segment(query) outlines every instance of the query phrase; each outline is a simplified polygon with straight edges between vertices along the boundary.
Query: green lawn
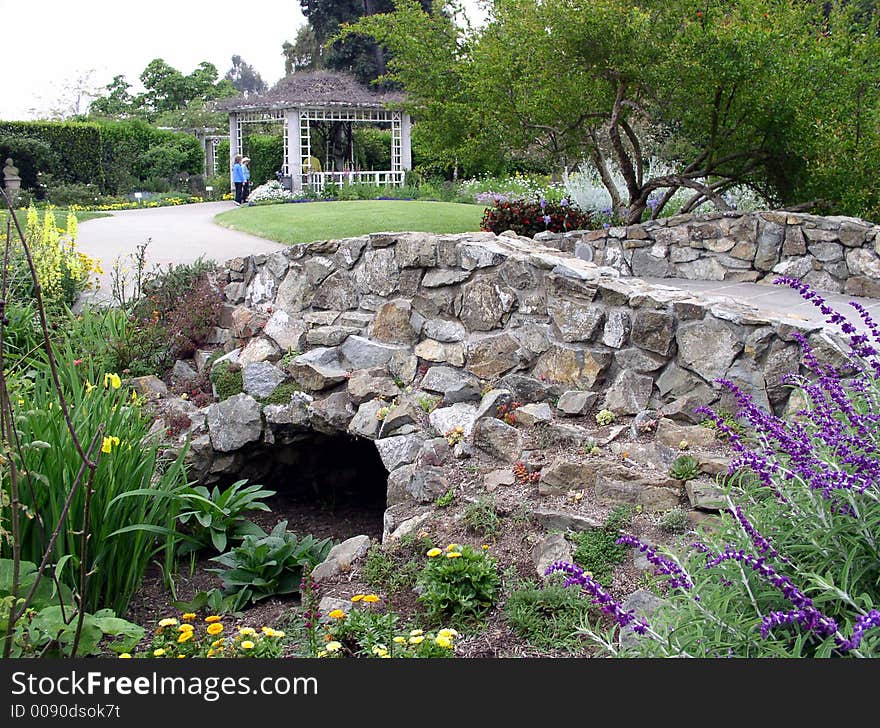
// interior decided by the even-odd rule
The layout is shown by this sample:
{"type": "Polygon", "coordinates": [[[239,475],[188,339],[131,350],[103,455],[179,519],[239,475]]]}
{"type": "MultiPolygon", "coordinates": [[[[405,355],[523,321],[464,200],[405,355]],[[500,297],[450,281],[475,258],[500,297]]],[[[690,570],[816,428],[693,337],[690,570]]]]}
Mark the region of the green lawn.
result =
{"type": "Polygon", "coordinates": [[[413,231],[443,233],[469,232],[479,230],[484,207],[475,205],[424,201],[376,200],[359,200],[353,201],[290,203],[239,208],[221,213],[214,218],[215,222],[223,226],[280,242],[290,244],[358,236],[373,232],[390,231],[413,231]]]}

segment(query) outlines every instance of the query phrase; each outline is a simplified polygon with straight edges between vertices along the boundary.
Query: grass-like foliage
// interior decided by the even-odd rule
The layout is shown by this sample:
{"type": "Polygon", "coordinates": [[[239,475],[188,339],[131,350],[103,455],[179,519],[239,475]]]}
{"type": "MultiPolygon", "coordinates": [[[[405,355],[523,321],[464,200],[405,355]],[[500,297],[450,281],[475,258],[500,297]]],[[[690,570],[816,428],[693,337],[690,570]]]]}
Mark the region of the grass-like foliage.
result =
{"type": "Polygon", "coordinates": [[[632,510],[627,506],[619,506],[610,514],[602,528],[572,534],[571,539],[577,544],[573,556],[575,563],[591,574],[596,581],[606,586],[610,584],[615,566],[623,562],[627,550],[617,542],[622,530],[629,526],[632,516],[632,510]]]}
{"type": "Polygon", "coordinates": [[[880,524],[880,327],[860,305],[851,303],[861,320],[858,326],[828,306],[821,297],[797,280],[779,279],[815,305],[850,340],[845,372],[820,361],[804,337],[799,339],[809,376],[791,378],[805,396],[806,407],[789,422],[764,411],[730,381],[720,381],[738,400],[738,416],[756,435],[748,441],[709,411],[737,453],[731,469],[748,469],[752,477],[729,479],[727,487],[728,508],[717,531],[700,536],[701,540],[661,554],[627,535],[620,540],[643,551],[667,585],[666,605],[646,619],[624,608],[593,579],[576,566],[556,563],[552,570],[566,572],[568,585],[577,586],[615,620],[611,631],[585,630],[613,652],[619,651],[615,632],[622,626],[642,635],[619,654],[648,656],[743,657],[873,657],[880,656],[880,549],[876,540],[880,524]]]}
{"type": "Polygon", "coordinates": [[[532,645],[541,649],[561,649],[571,651],[582,649],[586,642],[584,635],[579,632],[579,628],[595,608],[588,602],[580,598],[575,590],[565,588],[556,579],[542,588],[534,584],[526,584],[515,590],[507,599],[504,606],[508,621],[516,634],[525,639],[532,645]]]}

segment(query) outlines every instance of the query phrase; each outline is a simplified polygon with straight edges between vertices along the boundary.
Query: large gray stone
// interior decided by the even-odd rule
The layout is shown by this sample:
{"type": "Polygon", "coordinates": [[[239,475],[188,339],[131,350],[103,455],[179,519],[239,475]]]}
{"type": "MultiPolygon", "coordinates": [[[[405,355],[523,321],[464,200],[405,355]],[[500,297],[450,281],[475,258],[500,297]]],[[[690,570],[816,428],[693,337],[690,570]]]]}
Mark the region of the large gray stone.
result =
{"type": "Polygon", "coordinates": [[[247,394],[241,393],[208,407],[206,418],[212,448],[219,452],[228,452],[240,449],[250,443],[258,441],[262,434],[261,408],[258,402],[247,394]]]}
{"type": "Polygon", "coordinates": [[[377,440],[376,446],[385,469],[390,472],[401,466],[414,462],[424,441],[420,435],[410,435],[394,436],[377,440]]]}
{"type": "Polygon", "coordinates": [[[304,337],[307,327],[301,319],[291,317],[285,310],[275,310],[264,327],[264,334],[273,340],[282,351],[293,350],[302,351],[304,337]]]}
{"type": "Polygon", "coordinates": [[[675,318],[670,314],[658,311],[640,310],[635,314],[630,337],[631,342],[639,347],[663,356],[668,356],[675,334],[675,318]]]}
{"type": "Polygon", "coordinates": [[[373,341],[364,337],[354,335],[348,337],[338,350],[342,361],[348,364],[351,369],[368,369],[386,365],[394,354],[398,352],[408,352],[407,348],[399,345],[389,344],[373,341]]]}
{"type": "Polygon", "coordinates": [[[658,443],[662,444],[675,449],[679,448],[682,442],[686,442],[689,447],[712,447],[717,444],[714,431],[698,425],[678,425],[673,420],[664,417],[659,421],[655,437],[658,443]]]}
{"type": "Polygon", "coordinates": [[[380,397],[390,401],[399,394],[400,390],[393,380],[381,369],[360,369],[352,372],[347,385],[349,394],[355,404],[359,405],[363,402],[373,398],[380,397]]]}
{"type": "Polygon", "coordinates": [[[594,468],[588,467],[582,462],[559,457],[542,470],[540,482],[546,489],[552,489],[561,493],[565,493],[569,490],[591,489],[596,483],[596,472],[594,468]]]}
{"type": "Polygon", "coordinates": [[[499,334],[485,337],[469,345],[467,352],[467,369],[479,378],[492,380],[517,367],[520,363],[520,343],[510,334],[506,332],[499,334]]]}
{"type": "Polygon", "coordinates": [[[476,419],[488,417],[498,417],[501,412],[501,408],[508,408],[513,400],[511,392],[507,390],[499,389],[493,389],[484,394],[476,412],[476,419]]]}
{"type": "Polygon", "coordinates": [[[325,279],[314,294],[311,303],[315,308],[342,311],[357,308],[359,301],[359,296],[355,281],[351,274],[344,271],[337,271],[325,279]]]}
{"type": "Polygon", "coordinates": [[[568,390],[561,395],[557,403],[557,409],[564,414],[570,416],[581,416],[586,415],[595,403],[598,397],[598,393],[580,390],[568,390]]]}
{"type": "MultiPolygon", "coordinates": [[[[414,468],[405,488],[410,497],[418,503],[426,503],[433,502],[437,498],[447,492],[450,486],[445,470],[441,468],[432,467],[414,468]]],[[[395,473],[404,469],[400,467],[395,473]]]]}
{"type": "Polygon", "coordinates": [[[536,378],[516,373],[504,375],[498,382],[498,388],[509,390],[516,401],[527,403],[532,402],[541,402],[552,398],[559,389],[536,378]]]}
{"type": "Polygon", "coordinates": [[[365,556],[371,545],[371,539],[365,535],[359,535],[342,542],[333,547],[324,561],[313,569],[311,576],[314,581],[319,583],[340,574],[350,571],[353,564],[365,556]]]}
{"type": "Polygon", "coordinates": [[[540,356],[533,370],[533,375],[540,379],[558,384],[572,386],[576,388],[591,389],[599,380],[612,359],[609,353],[569,344],[554,344],[545,353],[540,356]]]}
{"type": "Polygon", "coordinates": [[[337,350],[333,348],[316,348],[294,359],[289,368],[290,374],[299,385],[309,391],[321,391],[345,380],[348,375],[347,371],[341,366],[337,357],[337,350]]]}
{"type": "Polygon", "coordinates": [[[626,349],[622,349],[614,353],[614,360],[618,367],[622,369],[627,369],[641,373],[654,372],[662,368],[667,362],[666,358],[635,347],[631,347],[626,349]]]}
{"type": "Polygon", "coordinates": [[[440,363],[446,363],[456,366],[463,366],[465,362],[465,346],[461,343],[443,343],[430,339],[424,339],[414,348],[413,352],[417,357],[426,361],[440,363]]]}
{"type": "Polygon", "coordinates": [[[457,249],[459,266],[467,271],[494,266],[503,262],[505,258],[504,250],[497,243],[491,242],[460,243],[457,249]]]}
{"type": "Polygon", "coordinates": [[[727,508],[727,499],[724,491],[707,481],[695,480],[690,480],[685,483],[685,488],[691,507],[699,510],[718,511],[727,508]]]}
{"type": "Polygon", "coordinates": [[[462,287],[462,300],[459,318],[466,328],[472,331],[488,331],[500,327],[506,316],[513,308],[517,300],[516,296],[513,290],[503,285],[496,278],[479,278],[462,287]]]}
{"type": "Polygon", "coordinates": [[[680,504],[680,491],[670,487],[658,487],[646,481],[631,481],[617,480],[599,476],[594,490],[596,501],[599,505],[614,506],[626,504],[640,506],[646,511],[651,512],[665,511],[680,504]]]}
{"type": "Polygon", "coordinates": [[[522,405],[513,412],[517,423],[526,427],[530,427],[539,424],[550,422],[553,417],[553,413],[549,404],[545,403],[533,403],[522,405]]]}
{"type": "Polygon", "coordinates": [[[607,314],[607,319],[604,328],[602,338],[602,343],[612,348],[619,349],[624,346],[629,336],[630,330],[630,318],[628,312],[621,310],[613,310],[607,314]]]}
{"type": "Polygon", "coordinates": [[[471,274],[469,271],[441,269],[432,269],[427,271],[421,281],[421,285],[426,288],[437,288],[459,284],[467,280],[471,274]]]}
{"type": "Polygon", "coordinates": [[[362,403],[348,425],[348,431],[354,435],[371,439],[377,439],[383,422],[377,416],[380,409],[388,406],[386,401],[379,399],[374,399],[362,403]]]}
{"type": "Polygon", "coordinates": [[[604,309],[599,306],[586,304],[582,301],[574,301],[562,298],[552,298],[548,304],[548,313],[560,332],[563,341],[570,342],[590,342],[596,337],[605,317],[604,309]]]}
{"type": "Polygon", "coordinates": [[[361,332],[361,328],[347,326],[335,325],[329,326],[321,326],[310,329],[306,334],[306,341],[309,345],[325,347],[337,346],[342,343],[350,336],[361,332]]]}
{"type": "Polygon", "coordinates": [[[419,385],[423,390],[443,394],[443,404],[452,404],[459,402],[478,401],[481,397],[481,389],[479,380],[464,370],[443,366],[435,366],[428,369],[419,385]]]}
{"type": "Polygon", "coordinates": [[[866,248],[858,248],[847,251],[846,256],[847,265],[852,275],[857,276],[864,276],[868,278],[876,279],[880,278],[880,256],[871,250],[866,248]]]}
{"type": "Polygon", "coordinates": [[[680,365],[695,372],[709,382],[724,376],[736,356],[743,349],[743,344],[729,327],[713,318],[702,321],[690,322],[679,327],[676,337],[679,349],[678,360],[680,365]]]}
{"type": "Polygon", "coordinates": [[[374,294],[380,296],[388,296],[398,289],[400,278],[400,272],[395,257],[394,248],[370,249],[364,253],[362,261],[355,270],[354,277],[359,291],[364,294],[374,294]]]}
{"type": "Polygon", "coordinates": [[[649,377],[630,370],[622,370],[615,379],[613,383],[607,391],[604,402],[604,408],[610,410],[619,415],[635,415],[647,408],[653,388],[653,379],[649,377]]]}
{"type": "Polygon", "coordinates": [[[439,342],[450,343],[462,341],[466,335],[466,331],[464,327],[460,322],[452,320],[436,319],[432,319],[425,322],[423,329],[424,335],[439,342]]]}
{"type": "Polygon", "coordinates": [[[287,377],[280,369],[268,362],[263,361],[245,364],[242,371],[244,391],[254,397],[263,398],[270,396],[275,390],[287,377]]]}
{"type": "Polygon", "coordinates": [[[419,333],[413,325],[413,315],[412,304],[404,299],[396,299],[381,306],[376,313],[370,333],[371,338],[387,343],[408,344],[415,344],[419,338],[419,333]]]}
{"type": "Polygon", "coordinates": [[[346,391],[339,391],[321,399],[314,400],[310,407],[310,423],[314,429],[325,434],[334,435],[340,432],[346,432],[352,419],[355,415],[355,409],[346,391]]]}
{"type": "Polygon", "coordinates": [[[265,361],[271,359],[277,359],[279,354],[278,350],[274,343],[268,339],[262,337],[258,337],[250,340],[242,350],[238,358],[238,363],[243,367],[250,363],[265,361]]]}
{"type": "Polygon", "coordinates": [[[395,246],[395,254],[399,268],[431,268],[437,264],[437,245],[436,240],[432,235],[421,233],[409,233],[399,237],[395,246]]]}
{"type": "Polygon", "coordinates": [[[544,577],[547,570],[552,564],[558,561],[569,562],[572,556],[573,548],[562,533],[554,533],[543,537],[534,547],[532,551],[532,558],[538,577],[544,577]]]}
{"type": "Polygon", "coordinates": [[[497,419],[491,418],[483,418],[478,420],[474,426],[474,445],[488,453],[502,460],[512,463],[518,459],[522,450],[522,437],[517,429],[497,419]]]}
{"type": "MultiPolygon", "coordinates": [[[[656,614],[659,609],[669,602],[647,590],[639,589],[631,594],[622,604],[624,610],[633,612],[650,626],[652,617],[656,614]]],[[[620,629],[620,644],[622,648],[631,648],[641,640],[646,638],[634,631],[632,625],[620,629]]]]}
{"type": "Polygon", "coordinates": [[[552,509],[536,508],[531,511],[532,518],[544,529],[548,531],[589,531],[603,526],[603,522],[598,519],[565,511],[552,509]]]}
{"type": "Polygon", "coordinates": [[[757,242],[758,246],[754,261],[755,268],[764,271],[769,271],[778,262],[784,238],[784,226],[773,222],[766,222],[762,221],[759,225],[759,229],[757,242]]]}

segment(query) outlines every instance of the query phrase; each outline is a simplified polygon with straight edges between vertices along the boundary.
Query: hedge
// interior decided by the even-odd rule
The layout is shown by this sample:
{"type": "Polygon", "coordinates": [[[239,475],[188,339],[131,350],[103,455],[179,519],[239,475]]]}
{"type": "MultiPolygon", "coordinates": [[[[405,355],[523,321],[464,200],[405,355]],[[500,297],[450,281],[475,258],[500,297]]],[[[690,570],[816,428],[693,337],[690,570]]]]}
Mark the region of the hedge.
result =
{"type": "Polygon", "coordinates": [[[245,137],[244,142],[245,155],[250,158],[249,168],[251,175],[251,188],[276,179],[275,173],[282,170],[284,152],[283,137],[279,135],[264,135],[252,134],[245,137]]]}
{"type": "Polygon", "coordinates": [[[0,138],[9,146],[22,146],[21,138],[47,143],[57,158],[49,171],[59,181],[96,184],[104,191],[118,194],[128,192],[140,182],[151,177],[169,176],[170,166],[179,167],[170,173],[183,172],[200,175],[203,168],[203,153],[199,142],[193,135],[155,128],[140,119],[116,122],[0,122],[0,138]]]}
{"type": "Polygon", "coordinates": [[[8,122],[0,121],[0,135],[38,139],[48,143],[58,157],[58,165],[52,172],[55,177],[64,181],[96,184],[103,188],[105,184],[103,162],[103,137],[99,125],[89,122],[50,122],[36,121],[30,122],[16,121],[8,122]]]}

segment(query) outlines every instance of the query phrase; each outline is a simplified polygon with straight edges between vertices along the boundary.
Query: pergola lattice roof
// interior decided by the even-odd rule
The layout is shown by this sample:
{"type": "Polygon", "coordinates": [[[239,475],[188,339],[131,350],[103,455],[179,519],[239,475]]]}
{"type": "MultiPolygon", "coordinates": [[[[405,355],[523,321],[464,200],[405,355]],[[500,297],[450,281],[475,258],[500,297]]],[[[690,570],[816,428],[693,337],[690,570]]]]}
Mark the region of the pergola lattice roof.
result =
{"type": "Polygon", "coordinates": [[[295,73],[280,80],[269,90],[263,93],[229,99],[218,105],[221,109],[232,112],[274,110],[307,107],[352,107],[376,109],[383,109],[392,104],[397,104],[405,100],[404,93],[380,91],[363,86],[352,76],[343,72],[315,71],[295,73]]]}

